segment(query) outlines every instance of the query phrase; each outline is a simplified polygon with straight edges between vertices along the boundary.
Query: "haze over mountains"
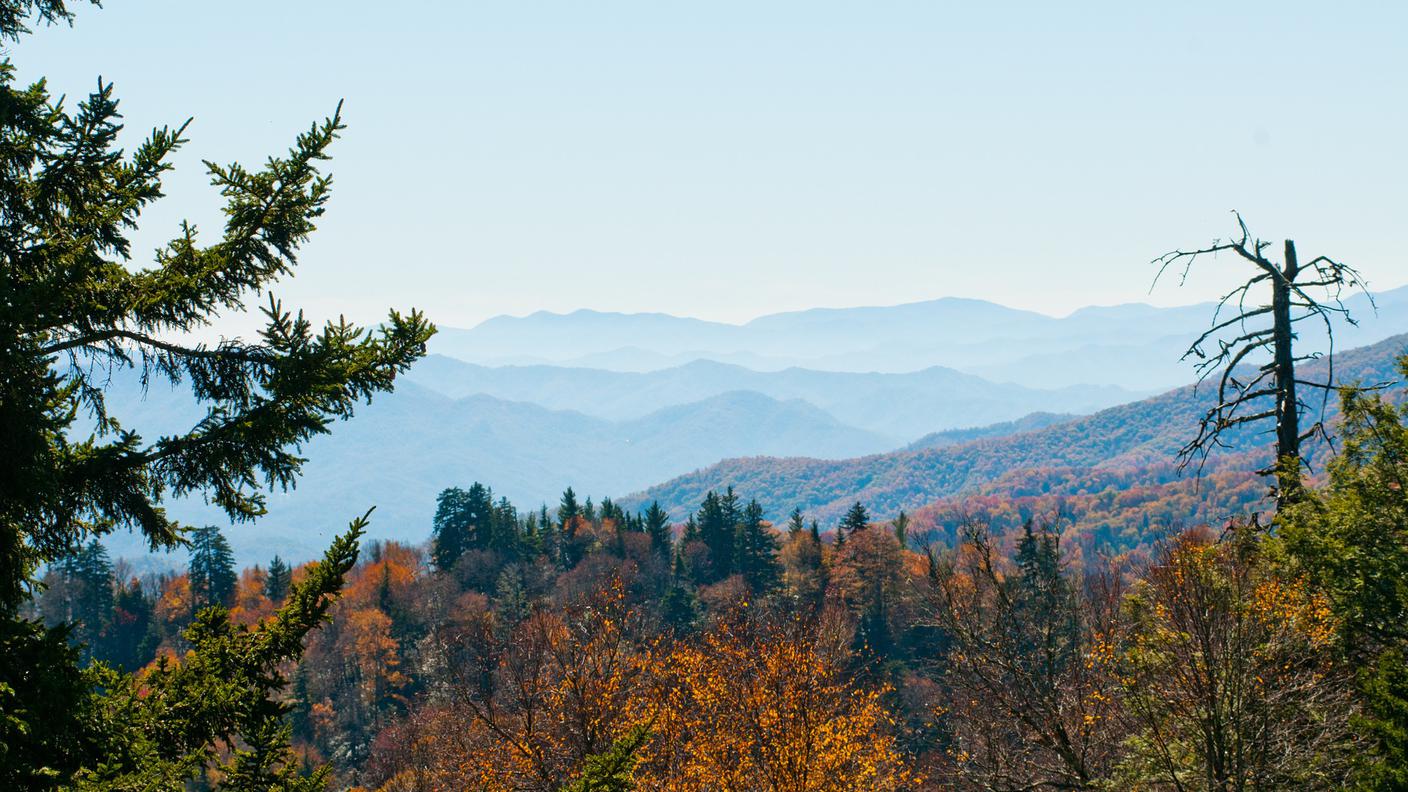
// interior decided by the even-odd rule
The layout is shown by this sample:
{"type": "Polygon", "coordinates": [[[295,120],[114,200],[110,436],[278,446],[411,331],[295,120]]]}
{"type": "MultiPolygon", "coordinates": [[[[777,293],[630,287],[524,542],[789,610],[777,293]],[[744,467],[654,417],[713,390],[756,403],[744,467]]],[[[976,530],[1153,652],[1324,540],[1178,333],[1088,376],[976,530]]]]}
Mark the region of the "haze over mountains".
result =
{"type": "Polygon", "coordinates": [[[1135,398],[1139,394],[1112,386],[1071,386],[1050,391],[991,381],[938,366],[900,374],[820,371],[796,368],[764,372],[702,359],[669,369],[641,373],[540,365],[489,367],[464,363],[442,355],[431,355],[406,375],[411,381],[451,397],[484,394],[503,399],[533,403],[554,409],[571,409],[613,420],[636,418],[664,408],[730,392],[749,391],[780,400],[801,399],[826,411],[839,421],[884,436],[890,447],[899,447],[933,431],[984,425],[1014,419],[1038,410],[1086,413],[1135,398]]]}
{"type": "MultiPolygon", "coordinates": [[[[944,300],[887,308],[825,309],[764,317],[741,327],[666,316],[584,313],[494,319],[470,331],[442,330],[438,353],[418,363],[396,387],[304,449],[309,461],[296,492],[271,494],[269,515],[229,533],[241,561],[261,560],[273,541],[295,559],[314,553],[351,517],[376,504],[372,536],[418,541],[428,532],[437,492],[481,480],[519,505],[552,504],[569,484],[584,496],[659,498],[681,516],[708,488],[734,484],[763,500],[775,516],[799,504],[826,519],[860,496],[881,515],[979,487],[1041,459],[1081,467],[1166,462],[1178,446],[1170,432],[1191,427],[1193,410],[1172,393],[1141,403],[1136,385],[1174,376],[1182,384],[1193,375],[1177,355],[1212,316],[1207,306],[1166,309],[1137,306],[1085,309],[1061,320],[972,300],[944,300]],[[633,371],[562,365],[488,365],[455,359],[449,352],[472,357],[494,349],[510,359],[648,359],[676,364],[633,371]],[[931,363],[938,357],[999,373],[986,377],[931,363]],[[1024,374],[1027,384],[992,380],[1007,370],[1024,374]],[[1013,446],[1011,436],[1041,439],[1035,447],[1013,446]],[[729,357],[751,361],[756,368],[720,360],[729,357]],[[823,369],[781,365],[805,360],[823,369]],[[711,346],[710,359],[690,357],[711,346]]],[[[191,427],[202,415],[184,392],[159,389],[143,393],[131,372],[118,372],[110,398],[114,413],[149,438],[191,427]]],[[[1408,288],[1378,296],[1378,316],[1360,307],[1363,325],[1340,332],[1340,348],[1408,323],[1408,288]]],[[[225,517],[203,503],[177,502],[171,512],[187,522],[225,525],[225,517]]],[[[123,534],[113,540],[117,555],[135,555],[142,549],[123,534]]]]}
{"type": "MultiPolygon", "coordinates": [[[[771,514],[785,514],[796,506],[825,521],[835,519],[857,500],[866,504],[876,518],[887,518],[902,510],[912,511],[942,498],[977,489],[1016,472],[1053,468],[1114,471],[1144,471],[1132,477],[1135,483],[1162,484],[1179,475],[1173,463],[1180,448],[1194,435],[1198,419],[1210,403],[1214,389],[1187,386],[1144,400],[1103,410],[1093,415],[1037,430],[845,460],[757,458],[732,459],[661,484],[622,500],[628,508],[657,500],[679,517],[697,505],[707,491],[731,487],[758,499],[771,514]]],[[[1408,335],[1400,335],[1367,347],[1344,351],[1335,357],[1335,375],[1338,383],[1394,383],[1389,397],[1402,400],[1405,394],[1395,363],[1408,350],[1408,335]]],[[[1232,447],[1209,458],[1208,471],[1229,467],[1247,470],[1266,465],[1268,438],[1244,430],[1225,434],[1232,447]]],[[[1307,378],[1324,377],[1323,361],[1305,366],[1307,378]]],[[[1334,416],[1334,400],[1330,399],[1328,415],[1334,416]]]]}
{"type": "MultiPolygon", "coordinates": [[[[798,367],[816,370],[903,373],[939,365],[998,381],[1045,389],[1075,385],[1112,385],[1143,392],[1176,386],[1189,380],[1189,367],[1178,360],[1191,339],[1208,326],[1214,307],[1208,304],[1163,308],[1142,304],[1084,308],[1060,318],[971,299],[947,298],[888,307],[826,308],[768,315],[737,325],[659,314],[621,314],[584,310],[566,314],[540,312],[524,317],[497,316],[471,329],[443,328],[431,344],[434,352],[481,365],[562,365],[628,371],[655,371],[702,359],[735,364],[759,371],[798,367]]],[[[1350,295],[1344,303],[1361,324],[1337,330],[1341,349],[1367,344],[1408,330],[1408,286],[1375,294],[1377,314],[1364,294],[1350,295]]],[[[1321,329],[1304,326],[1302,344],[1306,349],[1322,344],[1321,329]]]]}

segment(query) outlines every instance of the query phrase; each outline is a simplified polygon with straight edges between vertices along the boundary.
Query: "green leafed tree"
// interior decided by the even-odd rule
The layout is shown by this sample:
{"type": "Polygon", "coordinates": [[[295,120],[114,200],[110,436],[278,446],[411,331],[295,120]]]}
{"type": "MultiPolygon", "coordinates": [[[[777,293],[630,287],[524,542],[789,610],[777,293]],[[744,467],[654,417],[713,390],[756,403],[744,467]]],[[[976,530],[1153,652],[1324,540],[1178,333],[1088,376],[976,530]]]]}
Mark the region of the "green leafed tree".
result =
{"type": "MultiPolygon", "coordinates": [[[[298,656],[304,635],[316,625],[356,553],[355,542],[335,544],[323,573],[296,589],[276,620],[249,634],[230,624],[222,608],[207,609],[187,634],[195,654],[146,680],[140,697],[132,680],[103,666],[80,671],[75,655],[63,649],[67,628],[48,628],[19,616],[38,569],[111,530],[130,527],[157,549],[182,546],[188,531],[162,506],[169,497],[202,496],[238,524],[263,515],[267,490],[291,487],[302,469],[301,447],[376,394],[391,389],[397,376],[423,355],[433,328],[419,312],[396,313],[371,330],[340,319],[318,327],[267,293],[279,278],[290,274],[328,199],[332,182],[322,168],[342,128],[341,110],[297,136],[290,150],[256,168],[206,163],[210,180],[224,200],[224,226],[210,232],[183,223],[146,263],[138,262],[130,239],[146,207],[162,197],[162,180],[174,152],[186,144],[186,123],[157,129],[128,152],[118,147],[121,119],[112,85],[102,82],[83,100],[69,103],[51,95],[43,81],[22,86],[8,57],[0,66],[0,346],[0,561],[0,788],[29,788],[67,784],[146,789],[180,788],[213,760],[216,740],[239,746],[224,783],[230,788],[263,789],[298,786],[279,770],[286,739],[271,693],[280,687],[276,664],[298,656]],[[144,382],[181,385],[205,408],[202,417],[185,431],[146,438],[106,408],[105,391],[112,375],[126,370],[144,382]],[[200,342],[220,315],[244,310],[250,301],[264,301],[264,326],[256,338],[200,342]]],[[[72,10],[61,0],[0,0],[0,41],[14,42],[32,25],[72,21],[72,10]]]]}
{"type": "MultiPolygon", "coordinates": [[[[1408,655],[1408,408],[1359,390],[1346,389],[1342,392],[1341,453],[1329,462],[1327,486],[1309,492],[1277,517],[1283,524],[1281,535],[1295,573],[1304,574],[1328,599],[1339,620],[1343,650],[1353,666],[1362,670],[1360,685],[1368,707],[1362,722],[1380,749],[1369,760],[1367,789],[1408,789],[1408,667],[1403,658],[1408,655]]],[[[1408,359],[1399,360],[1401,374],[1408,379],[1408,359]]]]}

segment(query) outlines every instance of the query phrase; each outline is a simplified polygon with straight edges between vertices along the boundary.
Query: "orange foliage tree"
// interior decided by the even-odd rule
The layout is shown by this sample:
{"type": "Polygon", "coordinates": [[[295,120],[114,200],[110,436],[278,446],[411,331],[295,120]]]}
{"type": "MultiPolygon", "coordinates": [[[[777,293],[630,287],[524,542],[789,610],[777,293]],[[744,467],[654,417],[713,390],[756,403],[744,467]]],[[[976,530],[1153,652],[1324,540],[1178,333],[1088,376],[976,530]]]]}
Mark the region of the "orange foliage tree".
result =
{"type": "Polygon", "coordinates": [[[891,733],[891,721],[881,700],[885,690],[861,690],[846,673],[849,630],[834,612],[813,623],[789,622],[779,625],[751,616],[744,609],[712,629],[696,643],[679,645],[662,666],[666,703],[655,725],[655,738],[647,745],[636,779],[639,788],[679,792],[730,791],[814,792],[909,789],[914,782],[891,733]]]}

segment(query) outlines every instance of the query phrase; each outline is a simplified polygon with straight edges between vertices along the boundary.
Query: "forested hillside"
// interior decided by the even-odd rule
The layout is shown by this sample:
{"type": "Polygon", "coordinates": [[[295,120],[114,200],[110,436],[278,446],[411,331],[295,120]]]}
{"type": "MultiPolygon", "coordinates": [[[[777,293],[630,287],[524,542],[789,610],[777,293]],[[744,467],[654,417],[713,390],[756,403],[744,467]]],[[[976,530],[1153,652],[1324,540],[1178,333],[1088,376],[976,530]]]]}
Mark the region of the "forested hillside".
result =
{"type": "MultiPolygon", "coordinates": [[[[1401,553],[1373,554],[1349,568],[1314,544],[1355,539],[1357,520],[1388,520],[1400,547],[1408,413],[1363,395],[1351,397],[1340,443],[1349,449],[1279,521],[1284,536],[1263,530],[1267,478],[1250,471],[1264,454],[1234,453],[1199,482],[1180,475],[1174,466],[1024,470],[894,520],[877,521],[859,500],[826,532],[808,513],[771,514],[745,492],[707,492],[681,525],[655,504],[637,513],[566,490],[554,508],[521,510],[480,483],[442,490],[426,543],[371,542],[292,677],[287,719],[302,762],[328,762],[336,785],[390,792],[455,788],[514,789],[711,789],[722,779],[753,790],[759,777],[802,778],[816,791],[1006,788],[1013,779],[1033,788],[1175,788],[1178,779],[1205,772],[1221,778],[1270,778],[1269,789],[1334,789],[1351,777],[1392,790],[1397,737],[1376,737],[1400,699],[1374,686],[1403,679],[1395,654],[1367,655],[1375,676],[1356,683],[1339,643],[1376,623],[1360,607],[1403,613],[1402,592],[1356,589],[1361,578],[1407,570],[1401,553]],[[1245,741],[1274,743],[1230,768],[1216,759],[1245,741]],[[1227,703],[1207,701],[1204,681],[1247,691],[1227,703]],[[1205,740],[1201,724],[1216,717],[1223,730],[1205,740]],[[1192,746],[1169,754],[1170,741],[1192,746]]],[[[182,656],[201,609],[226,608],[235,625],[265,624],[308,572],[278,559],[238,571],[219,530],[199,531],[186,573],[138,578],[112,565],[97,542],[50,570],[36,612],[51,622],[73,621],[86,655],[130,669],[182,656]]]]}
{"type": "Polygon", "coordinates": [[[1034,412],[1016,420],[982,426],[945,430],[928,434],[910,444],[906,450],[917,450],[949,446],[991,437],[1001,437],[1033,431],[1077,419],[1078,415],[1067,413],[1034,412]]]}
{"type": "MultiPolygon", "coordinates": [[[[891,516],[902,510],[912,511],[941,498],[977,488],[1013,471],[1057,467],[1118,469],[1167,463],[1191,439],[1212,395],[1210,386],[1198,390],[1189,386],[1149,399],[1107,409],[1086,418],[1014,436],[980,440],[956,446],[889,453],[841,461],[809,459],[735,458],[664,483],[622,500],[629,505],[658,501],[678,516],[709,491],[731,486],[743,491],[760,493],[765,506],[774,512],[798,506],[830,520],[839,516],[856,498],[868,503],[877,514],[891,516]]],[[[1335,356],[1335,374],[1339,382],[1373,384],[1399,381],[1393,362],[1408,346],[1408,337],[1398,336],[1370,346],[1343,352],[1335,356]]],[[[1239,451],[1264,446],[1266,440],[1243,433],[1227,437],[1239,451]]],[[[1214,471],[1227,451],[1218,451],[1208,462],[1214,471]]],[[[1334,399],[1327,404],[1333,416],[1334,399]]]]}
{"type": "MultiPolygon", "coordinates": [[[[467,480],[494,480],[503,494],[522,504],[550,503],[569,484],[601,494],[635,491],[673,473],[683,473],[739,453],[798,454],[840,458],[893,448],[886,438],[848,426],[799,399],[781,402],[756,393],[725,393],[618,422],[480,395],[453,400],[408,382],[363,409],[337,433],[307,444],[305,474],[294,491],[270,495],[268,513],[258,523],[230,535],[238,559],[253,562],[271,543],[281,547],[285,557],[300,561],[315,557],[331,535],[323,515],[348,508],[348,504],[377,505],[377,520],[370,529],[372,538],[412,541],[422,535],[433,514],[433,498],[442,488],[467,480]]],[[[130,416],[129,427],[150,435],[181,431],[196,423],[200,413],[189,398],[164,386],[143,392],[131,377],[113,388],[111,404],[130,416]]],[[[194,524],[223,522],[217,510],[198,500],[173,502],[172,513],[194,524]]],[[[139,558],[146,554],[140,538],[119,533],[109,540],[115,555],[139,558]]],[[[155,557],[149,563],[176,564],[178,557],[155,557]]]]}

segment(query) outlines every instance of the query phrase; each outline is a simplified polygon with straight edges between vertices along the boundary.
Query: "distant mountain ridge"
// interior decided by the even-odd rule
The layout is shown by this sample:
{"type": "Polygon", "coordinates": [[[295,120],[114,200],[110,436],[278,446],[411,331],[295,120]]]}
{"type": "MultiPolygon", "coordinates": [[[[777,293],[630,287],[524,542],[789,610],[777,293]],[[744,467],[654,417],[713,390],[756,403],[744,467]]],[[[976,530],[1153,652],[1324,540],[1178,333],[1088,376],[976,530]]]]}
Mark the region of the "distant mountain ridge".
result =
{"type": "MultiPolygon", "coordinates": [[[[782,401],[752,392],[727,392],[619,422],[479,394],[454,400],[408,381],[359,409],[352,419],[334,424],[330,435],[315,438],[302,452],[309,459],[295,491],[270,493],[268,515],[227,532],[241,562],[266,562],[266,547],[277,546],[286,558],[301,560],[315,556],[347,521],[375,504],[377,508],[369,536],[419,542],[428,534],[439,491],[481,480],[519,505],[553,504],[569,485],[586,497],[623,492],[739,454],[805,454],[843,458],[892,448],[887,438],[842,423],[801,399],[782,401]]],[[[148,439],[192,426],[202,412],[184,392],[162,387],[143,394],[131,372],[123,372],[108,395],[111,410],[148,439]]],[[[188,499],[169,503],[170,514],[190,524],[228,525],[228,517],[199,501],[188,499]]],[[[111,540],[115,555],[141,555],[145,545],[136,537],[121,532],[111,540]]]]}
{"type": "Polygon", "coordinates": [[[1040,411],[1034,412],[1015,420],[982,426],[945,430],[929,434],[908,445],[905,450],[917,450],[944,447],[991,437],[1003,437],[1041,429],[1078,419],[1079,415],[1068,413],[1054,413],[1040,411]]]}
{"type": "Polygon", "coordinates": [[[431,355],[406,374],[408,380],[451,397],[482,393],[504,399],[534,403],[555,409],[572,409],[611,420],[627,420],[678,404],[733,391],[753,391],[781,401],[804,399],[844,423],[887,437],[891,447],[899,447],[931,431],[1009,421],[1041,409],[1083,414],[1136,398],[1139,394],[1108,386],[1077,386],[1049,391],[997,383],[939,366],[904,374],[833,372],[793,368],[764,373],[729,364],[700,360],[670,369],[639,373],[547,366],[488,367],[465,363],[442,355],[431,355]]]}
{"type": "MultiPolygon", "coordinates": [[[[940,365],[997,381],[1047,389],[1080,384],[1115,385],[1140,392],[1172,387],[1189,379],[1189,367],[1178,360],[1190,340],[1207,327],[1213,311],[1209,304],[1161,308],[1143,304],[1086,307],[1060,318],[979,300],[944,298],[895,306],[815,309],[767,315],[739,325],[655,313],[628,314],[583,310],[565,314],[539,312],[523,317],[496,316],[471,329],[443,328],[432,344],[432,351],[469,362],[491,365],[541,364],[587,366],[639,372],[674,367],[696,358],[734,363],[761,371],[794,367],[828,371],[904,373],[940,365]]],[[[1350,295],[1345,304],[1362,323],[1339,330],[1340,348],[1366,345],[1408,330],[1408,290],[1407,286],[1375,294],[1377,315],[1363,294],[1350,295]]],[[[1302,344],[1307,350],[1322,343],[1317,329],[1306,327],[1302,344]]]]}
{"type": "MultiPolygon", "coordinates": [[[[1113,407],[1083,418],[1035,431],[941,447],[899,451],[847,460],[784,459],[760,457],[731,459],[621,499],[624,504],[637,505],[656,500],[679,516],[696,507],[706,492],[732,486],[748,497],[757,497],[771,514],[785,514],[797,506],[822,519],[833,519],[859,499],[878,517],[892,516],[902,509],[912,511],[947,497],[978,489],[1016,470],[1058,467],[1118,469],[1122,467],[1166,467],[1194,432],[1212,389],[1187,386],[1141,401],[1113,407]]],[[[1408,335],[1401,335],[1367,347],[1341,352],[1334,357],[1338,382],[1397,382],[1396,359],[1408,350],[1408,335]]],[[[1233,450],[1211,459],[1212,471],[1222,464],[1247,464],[1245,451],[1252,450],[1263,465],[1267,439],[1243,433],[1228,438],[1237,442],[1233,450]]],[[[1404,396],[1402,387],[1391,390],[1396,398],[1404,396]]],[[[1308,375],[1324,362],[1306,368],[1308,375]]]]}

